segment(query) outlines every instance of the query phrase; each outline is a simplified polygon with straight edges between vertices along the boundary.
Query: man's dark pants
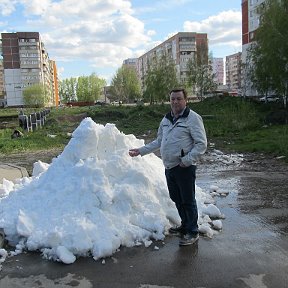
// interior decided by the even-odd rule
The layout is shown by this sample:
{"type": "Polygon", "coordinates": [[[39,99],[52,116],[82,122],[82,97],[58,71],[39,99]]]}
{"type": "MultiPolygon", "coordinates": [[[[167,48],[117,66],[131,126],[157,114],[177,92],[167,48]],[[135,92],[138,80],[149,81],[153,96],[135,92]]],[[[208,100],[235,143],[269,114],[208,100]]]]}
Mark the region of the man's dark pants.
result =
{"type": "Polygon", "coordinates": [[[196,170],[196,166],[192,165],[188,167],[180,167],[179,165],[173,168],[165,170],[165,174],[170,197],[175,203],[180,217],[184,233],[197,234],[198,232],[198,223],[197,225],[198,217],[198,212],[197,205],[195,197],[195,188],[196,170]]]}

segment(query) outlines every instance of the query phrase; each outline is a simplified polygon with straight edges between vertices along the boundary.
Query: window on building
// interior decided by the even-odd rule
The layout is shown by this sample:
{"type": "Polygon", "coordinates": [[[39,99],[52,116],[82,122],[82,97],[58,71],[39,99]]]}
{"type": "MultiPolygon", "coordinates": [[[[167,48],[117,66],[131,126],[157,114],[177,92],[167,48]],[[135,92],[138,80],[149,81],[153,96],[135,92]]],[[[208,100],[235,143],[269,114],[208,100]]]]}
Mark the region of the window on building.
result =
{"type": "Polygon", "coordinates": [[[182,42],[195,42],[195,37],[179,37],[179,41],[182,42]]]}

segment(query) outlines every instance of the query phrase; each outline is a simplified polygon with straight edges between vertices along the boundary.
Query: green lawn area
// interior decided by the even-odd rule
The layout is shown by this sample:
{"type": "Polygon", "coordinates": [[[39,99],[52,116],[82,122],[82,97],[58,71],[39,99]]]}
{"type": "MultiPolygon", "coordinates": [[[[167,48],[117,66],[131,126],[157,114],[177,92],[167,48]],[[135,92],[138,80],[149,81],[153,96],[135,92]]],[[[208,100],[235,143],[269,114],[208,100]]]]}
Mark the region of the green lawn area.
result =
{"type": "MultiPolygon", "coordinates": [[[[159,123],[164,115],[170,108],[169,104],[158,104],[160,105],[136,106],[110,106],[70,107],[52,108],[44,127],[40,128],[33,132],[26,132],[18,128],[18,109],[0,109],[0,117],[1,123],[5,122],[9,123],[6,128],[1,125],[0,134],[0,153],[4,154],[25,151],[49,149],[55,147],[64,147],[71,138],[71,134],[80,123],[84,117],[90,117],[98,124],[114,123],[119,130],[126,134],[133,134],[140,139],[145,134],[152,138],[156,136],[159,123]],[[24,133],[24,137],[16,139],[11,139],[11,135],[15,127],[24,133]]],[[[288,131],[287,125],[274,124],[270,125],[266,120],[269,115],[277,115],[277,111],[282,114],[288,113],[277,103],[273,103],[269,104],[250,101],[234,97],[225,97],[223,98],[209,98],[197,103],[189,103],[189,106],[198,113],[202,115],[209,142],[216,143],[216,148],[236,152],[256,152],[271,153],[276,156],[284,156],[288,159],[288,131]]],[[[31,110],[24,113],[33,111],[31,110]]]]}

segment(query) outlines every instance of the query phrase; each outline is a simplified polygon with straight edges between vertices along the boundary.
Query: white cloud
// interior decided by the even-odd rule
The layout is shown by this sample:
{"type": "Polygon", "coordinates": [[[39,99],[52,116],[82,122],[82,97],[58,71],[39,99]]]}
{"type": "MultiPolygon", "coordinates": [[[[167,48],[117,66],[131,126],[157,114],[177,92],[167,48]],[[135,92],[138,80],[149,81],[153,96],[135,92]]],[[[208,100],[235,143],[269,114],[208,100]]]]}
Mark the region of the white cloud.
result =
{"type": "MultiPolygon", "coordinates": [[[[4,27],[8,25],[8,22],[0,22],[0,27],[3,26],[4,27]]],[[[5,31],[0,31],[3,33],[5,31]]],[[[1,34],[0,36],[1,38],[1,34]]]]}
{"type": "Polygon", "coordinates": [[[0,15],[7,16],[14,12],[15,8],[15,6],[18,1],[12,0],[1,0],[0,3],[0,15]]]}
{"type": "Polygon", "coordinates": [[[147,33],[148,36],[154,36],[156,33],[156,31],[154,30],[148,30],[147,33]]]}
{"type": "Polygon", "coordinates": [[[196,0],[159,0],[157,1],[153,1],[153,3],[147,3],[147,6],[145,6],[145,1],[143,1],[143,6],[137,8],[135,11],[136,14],[148,13],[152,13],[156,11],[170,10],[176,8],[176,10],[180,6],[184,5],[188,3],[192,3],[196,0]]]}
{"type": "MultiPolygon", "coordinates": [[[[124,59],[138,57],[142,55],[179,31],[173,30],[166,38],[162,35],[162,39],[156,38],[156,34],[162,33],[159,22],[152,28],[145,29],[145,22],[148,18],[150,23],[157,18],[159,14],[148,15],[139,13],[143,7],[135,6],[137,10],[132,7],[132,1],[124,0],[41,0],[0,0],[0,15],[11,15],[11,24],[16,26],[9,30],[18,31],[39,31],[51,58],[57,61],[78,61],[89,62],[87,69],[92,68],[111,68],[121,66],[124,59]],[[17,28],[18,22],[12,20],[15,15],[21,16],[21,23],[17,28]]],[[[185,31],[191,31],[208,33],[210,49],[224,50],[224,46],[237,49],[241,46],[241,12],[226,11],[201,21],[186,21],[183,25],[185,31]]],[[[174,9],[178,5],[183,5],[196,0],[166,0],[154,1],[148,8],[152,8],[168,17],[164,11],[174,9]]],[[[2,21],[3,28],[7,29],[2,21]]]]}
{"type": "Polygon", "coordinates": [[[132,16],[133,13],[130,1],[122,0],[114,1],[108,0],[65,0],[58,2],[52,2],[49,0],[45,0],[41,6],[36,9],[32,8],[37,0],[21,0],[26,8],[26,13],[30,12],[34,15],[33,20],[29,20],[29,25],[34,26],[37,31],[42,31],[41,35],[51,58],[64,61],[84,59],[91,62],[93,67],[103,67],[107,66],[114,67],[121,65],[123,60],[133,56],[133,50],[151,41],[149,36],[153,35],[153,31],[145,31],[144,23],[132,16]]]}
{"type": "Polygon", "coordinates": [[[191,31],[201,33],[208,33],[209,44],[210,50],[217,46],[229,46],[235,49],[241,50],[241,31],[242,15],[240,11],[228,10],[230,11],[224,11],[214,16],[209,17],[199,22],[193,21],[186,21],[183,26],[185,31],[191,31]]]}
{"type": "Polygon", "coordinates": [[[42,1],[34,0],[20,0],[20,1],[25,8],[24,13],[27,15],[33,14],[34,15],[41,15],[47,11],[52,4],[50,0],[40,0],[42,1]]]}

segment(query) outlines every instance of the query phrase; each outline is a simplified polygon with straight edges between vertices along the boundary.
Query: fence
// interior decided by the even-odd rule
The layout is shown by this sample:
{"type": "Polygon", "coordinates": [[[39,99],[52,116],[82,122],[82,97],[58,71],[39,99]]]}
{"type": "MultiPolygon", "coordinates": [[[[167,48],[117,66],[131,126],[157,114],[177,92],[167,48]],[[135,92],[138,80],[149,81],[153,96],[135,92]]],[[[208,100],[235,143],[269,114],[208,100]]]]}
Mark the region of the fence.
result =
{"type": "Polygon", "coordinates": [[[50,112],[50,109],[45,109],[40,111],[32,113],[28,115],[24,114],[23,110],[22,112],[21,110],[18,116],[19,122],[19,126],[23,129],[28,131],[34,131],[39,127],[40,127],[44,126],[47,116],[50,112]]]}

